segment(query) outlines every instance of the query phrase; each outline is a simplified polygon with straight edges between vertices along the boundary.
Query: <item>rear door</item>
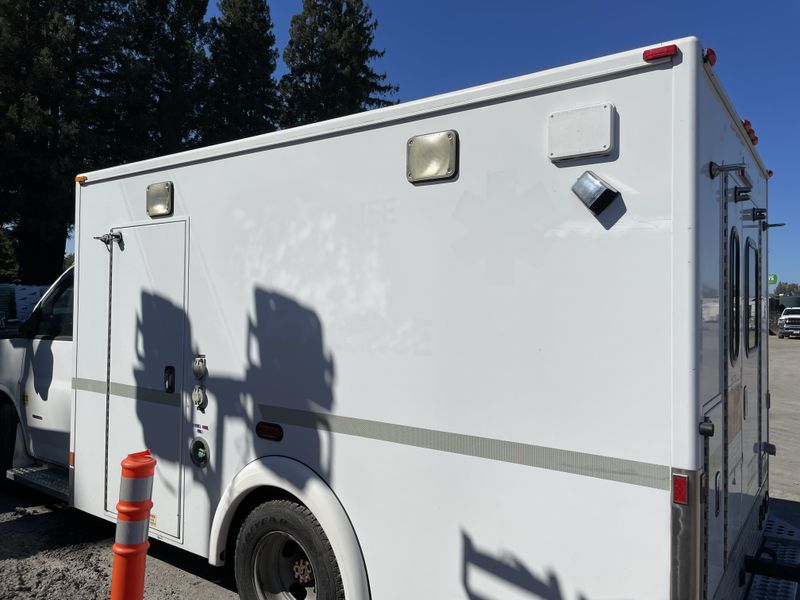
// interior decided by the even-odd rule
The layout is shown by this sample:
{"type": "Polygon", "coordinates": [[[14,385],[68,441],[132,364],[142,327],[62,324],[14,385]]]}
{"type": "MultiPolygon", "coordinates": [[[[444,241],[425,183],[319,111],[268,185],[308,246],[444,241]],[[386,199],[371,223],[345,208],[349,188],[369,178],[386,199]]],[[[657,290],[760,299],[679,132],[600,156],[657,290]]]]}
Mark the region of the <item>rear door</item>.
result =
{"type": "Polygon", "coordinates": [[[743,210],[743,256],[743,298],[742,327],[743,331],[742,382],[742,451],[743,455],[742,468],[742,512],[743,518],[748,515],[756,499],[760,485],[759,472],[761,449],[759,429],[761,386],[761,357],[762,353],[760,332],[762,319],[761,294],[761,260],[760,241],[761,237],[760,222],[748,219],[746,210],[743,210]]]}
{"type": "MultiPolygon", "coordinates": [[[[724,575],[734,543],[737,539],[743,523],[743,471],[745,435],[743,426],[753,420],[744,414],[744,388],[747,382],[743,379],[743,365],[747,357],[743,333],[744,291],[743,239],[744,221],[740,204],[734,201],[736,188],[746,184],[735,171],[723,172],[720,191],[721,251],[722,258],[721,271],[722,289],[721,316],[722,396],[720,401],[706,407],[704,418],[714,424],[715,434],[705,440],[705,468],[707,492],[705,506],[706,567],[705,572],[707,597],[712,597],[724,575]]],[[[747,395],[756,390],[747,389],[747,395]]]]}
{"type": "Polygon", "coordinates": [[[151,529],[177,538],[181,536],[183,397],[184,336],[186,331],[185,292],[187,221],[168,221],[119,227],[111,230],[122,234],[121,244],[112,244],[113,260],[111,290],[109,397],[107,420],[106,479],[106,511],[115,512],[120,482],[120,461],[128,454],[149,448],[157,461],[153,490],[153,508],[151,514],[151,529]]]}

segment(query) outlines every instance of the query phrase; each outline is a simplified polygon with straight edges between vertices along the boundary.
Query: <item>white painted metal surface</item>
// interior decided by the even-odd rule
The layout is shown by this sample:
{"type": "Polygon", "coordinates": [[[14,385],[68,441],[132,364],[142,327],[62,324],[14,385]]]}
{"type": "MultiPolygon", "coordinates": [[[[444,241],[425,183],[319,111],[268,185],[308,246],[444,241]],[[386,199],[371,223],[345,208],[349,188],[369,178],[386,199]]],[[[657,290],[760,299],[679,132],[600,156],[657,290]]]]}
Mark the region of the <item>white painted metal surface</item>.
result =
{"type": "MultiPolygon", "coordinates": [[[[154,535],[219,563],[226,508],[238,505],[239,493],[261,481],[314,504],[348,580],[348,598],[372,597],[407,598],[410,576],[425,597],[670,597],[670,469],[720,468],[735,452],[717,436],[707,454],[696,428],[704,414],[719,419],[723,361],[720,276],[723,229],[717,181],[701,175],[708,162],[746,161],[759,207],[767,201],[763,168],[731,119],[730,106],[703,64],[697,40],[679,40],[681,63],[645,64],[639,50],[400,106],[93,173],[77,190],[75,387],[71,448],[75,454],[73,503],[80,509],[111,519],[118,456],[150,444],[159,457],[154,535]],[[548,151],[548,115],[605,103],[616,108],[613,153],[554,165],[548,151]],[[455,130],[461,143],[458,178],[417,187],[408,182],[405,166],[407,140],[417,134],[455,130]],[[596,218],[569,190],[588,165],[622,195],[596,218]],[[174,183],[174,216],[162,221],[147,218],[146,186],[165,180],[174,183]],[[95,238],[113,228],[123,232],[124,248],[115,248],[111,300],[111,382],[107,382],[110,254],[95,238]],[[201,413],[191,404],[192,358],[206,355],[208,407],[201,413]],[[210,447],[209,467],[200,469],[188,459],[189,443],[199,435],[210,447]],[[264,418],[284,425],[281,443],[257,438],[253,427],[264,418]],[[166,364],[176,366],[175,404],[157,394],[166,364]],[[305,466],[291,476],[268,466],[277,455],[305,466]],[[113,388],[106,407],[105,384],[113,388]]],[[[739,531],[723,513],[730,508],[725,488],[722,521],[712,523],[712,582],[738,569],[724,563],[739,531]]]]}
{"type": "Polygon", "coordinates": [[[28,447],[31,455],[46,461],[65,466],[68,462],[70,420],[70,402],[72,394],[71,378],[72,370],[72,341],[68,339],[55,339],[42,338],[29,340],[20,383],[23,390],[24,419],[29,441],[28,447]]]}
{"type": "Polygon", "coordinates": [[[614,106],[610,103],[606,102],[597,105],[556,112],[549,115],[548,124],[548,156],[554,161],[587,156],[611,154],[615,148],[614,139],[614,123],[615,113],[614,106]]]}
{"type": "MultiPolygon", "coordinates": [[[[179,538],[181,523],[181,495],[185,428],[182,397],[184,374],[189,365],[184,349],[185,317],[185,253],[188,222],[183,220],[152,221],[128,226],[117,226],[112,229],[122,234],[122,251],[117,243],[112,246],[114,252],[111,313],[111,380],[119,389],[112,386],[109,402],[108,425],[106,511],[116,513],[122,459],[132,452],[150,449],[158,465],[153,484],[151,522],[151,530],[179,538]],[[174,391],[165,392],[165,371],[174,368],[174,391]]],[[[106,251],[100,243],[98,249],[106,251]]]]}

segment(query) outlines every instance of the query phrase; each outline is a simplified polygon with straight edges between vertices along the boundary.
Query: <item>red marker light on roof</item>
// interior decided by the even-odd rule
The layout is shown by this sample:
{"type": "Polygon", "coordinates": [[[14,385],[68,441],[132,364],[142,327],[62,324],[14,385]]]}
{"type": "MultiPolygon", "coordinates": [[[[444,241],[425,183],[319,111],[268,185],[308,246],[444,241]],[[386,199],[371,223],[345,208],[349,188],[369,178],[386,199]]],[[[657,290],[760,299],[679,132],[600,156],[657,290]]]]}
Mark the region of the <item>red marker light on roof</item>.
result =
{"type": "Polygon", "coordinates": [[[742,120],[742,124],[752,143],[755,146],[758,142],[758,138],[749,120],[745,119],[746,120],[742,120]]]}
{"type": "Polygon", "coordinates": [[[688,505],[688,477],[685,475],[673,474],[672,478],[673,488],[673,503],[688,505]]]}
{"type": "Polygon", "coordinates": [[[712,48],[707,48],[705,54],[705,61],[709,63],[712,67],[716,64],[717,60],[717,56],[715,52],[712,48]]]}
{"type": "Polygon", "coordinates": [[[648,62],[677,55],[678,49],[677,45],[673,44],[671,45],[663,46],[646,50],[643,53],[643,59],[648,62]]]}

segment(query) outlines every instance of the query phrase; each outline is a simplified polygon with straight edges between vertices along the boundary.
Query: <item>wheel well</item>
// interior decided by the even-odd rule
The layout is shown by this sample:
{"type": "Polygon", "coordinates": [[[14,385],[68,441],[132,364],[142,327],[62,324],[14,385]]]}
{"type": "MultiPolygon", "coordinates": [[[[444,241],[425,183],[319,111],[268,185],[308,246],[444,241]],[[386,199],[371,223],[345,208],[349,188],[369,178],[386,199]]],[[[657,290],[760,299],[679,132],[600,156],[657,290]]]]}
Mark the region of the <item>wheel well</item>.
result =
{"type": "Polygon", "coordinates": [[[296,503],[300,505],[305,506],[298,498],[282,489],[271,486],[263,486],[252,490],[242,499],[234,514],[228,531],[224,553],[221,558],[227,565],[231,564],[228,558],[234,556],[235,547],[237,538],[242,525],[247,517],[256,507],[265,502],[273,500],[288,500],[296,503]]]}

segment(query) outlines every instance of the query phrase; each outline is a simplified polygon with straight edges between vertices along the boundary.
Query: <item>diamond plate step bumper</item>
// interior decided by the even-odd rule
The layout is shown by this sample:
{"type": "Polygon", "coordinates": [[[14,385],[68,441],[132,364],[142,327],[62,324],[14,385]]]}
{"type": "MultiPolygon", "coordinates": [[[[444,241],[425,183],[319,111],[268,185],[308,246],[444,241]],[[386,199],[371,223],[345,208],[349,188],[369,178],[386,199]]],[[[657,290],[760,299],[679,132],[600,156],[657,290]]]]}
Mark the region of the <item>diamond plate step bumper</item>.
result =
{"type": "Polygon", "coordinates": [[[19,467],[8,470],[6,474],[8,478],[20,484],[54,497],[65,502],[69,502],[69,473],[67,468],[53,465],[34,465],[36,466],[19,467]]]}
{"type": "MultiPolygon", "coordinates": [[[[789,567],[800,570],[800,531],[788,522],[778,518],[768,518],[764,528],[764,541],[763,546],[767,551],[759,556],[768,562],[773,555],[777,562],[789,567]]],[[[800,600],[800,583],[794,581],[757,574],[752,579],[748,600],[800,600]]]]}

